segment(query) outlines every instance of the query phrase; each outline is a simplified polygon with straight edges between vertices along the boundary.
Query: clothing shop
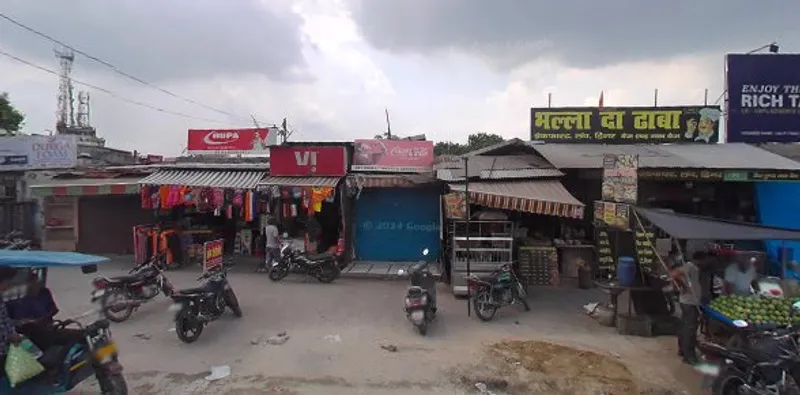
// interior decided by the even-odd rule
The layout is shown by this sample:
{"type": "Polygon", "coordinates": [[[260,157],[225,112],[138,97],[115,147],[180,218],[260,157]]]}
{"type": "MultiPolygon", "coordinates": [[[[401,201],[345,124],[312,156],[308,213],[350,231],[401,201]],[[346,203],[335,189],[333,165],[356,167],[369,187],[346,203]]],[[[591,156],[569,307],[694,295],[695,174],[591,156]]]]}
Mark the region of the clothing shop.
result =
{"type": "Polygon", "coordinates": [[[333,253],[341,257],[344,253],[346,228],[345,224],[346,208],[342,200],[344,184],[340,182],[347,173],[351,145],[347,143],[307,143],[287,143],[270,148],[270,175],[259,182],[258,187],[265,209],[261,229],[266,226],[266,219],[270,217],[276,220],[281,233],[287,233],[290,238],[302,240],[305,250],[317,253],[333,253]]]}
{"type": "Polygon", "coordinates": [[[441,210],[440,197],[443,191],[442,184],[437,180],[433,171],[433,141],[387,140],[376,140],[356,140],[351,171],[347,178],[347,191],[353,207],[353,259],[357,261],[384,262],[414,262],[423,259],[430,261],[439,260],[441,252],[441,210]],[[430,252],[426,257],[422,252],[425,248],[430,252]]]}
{"type": "Polygon", "coordinates": [[[149,223],[138,225],[134,230],[134,237],[136,261],[140,263],[159,253],[163,253],[169,267],[202,262],[205,242],[222,240],[224,254],[244,256],[259,254],[263,247],[256,242],[259,231],[259,213],[264,212],[266,207],[259,207],[260,200],[256,189],[259,182],[265,175],[269,165],[247,164],[182,164],[162,168],[138,182],[141,208],[151,211],[153,220],[149,223]]]}

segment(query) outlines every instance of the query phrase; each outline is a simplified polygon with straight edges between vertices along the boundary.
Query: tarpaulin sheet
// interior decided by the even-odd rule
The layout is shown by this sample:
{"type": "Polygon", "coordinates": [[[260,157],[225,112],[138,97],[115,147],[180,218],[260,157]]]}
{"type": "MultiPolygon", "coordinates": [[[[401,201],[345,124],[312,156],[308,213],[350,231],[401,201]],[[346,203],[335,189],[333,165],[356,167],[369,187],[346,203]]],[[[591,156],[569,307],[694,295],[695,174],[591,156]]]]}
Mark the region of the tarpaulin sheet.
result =
{"type": "MultiPolygon", "coordinates": [[[[759,182],[755,184],[756,200],[756,207],[760,223],[764,225],[794,228],[800,227],[800,189],[800,184],[792,182],[759,182]]],[[[768,257],[776,264],[775,272],[781,272],[781,264],[778,250],[782,247],[786,247],[792,256],[787,259],[800,261],[800,242],[788,242],[781,240],[765,240],[768,257]]]]}
{"type": "Polygon", "coordinates": [[[696,216],[643,208],[636,208],[636,212],[656,226],[673,237],[680,239],[740,240],[800,240],[800,231],[786,228],[771,227],[750,223],[722,220],[706,217],[696,216]]]}

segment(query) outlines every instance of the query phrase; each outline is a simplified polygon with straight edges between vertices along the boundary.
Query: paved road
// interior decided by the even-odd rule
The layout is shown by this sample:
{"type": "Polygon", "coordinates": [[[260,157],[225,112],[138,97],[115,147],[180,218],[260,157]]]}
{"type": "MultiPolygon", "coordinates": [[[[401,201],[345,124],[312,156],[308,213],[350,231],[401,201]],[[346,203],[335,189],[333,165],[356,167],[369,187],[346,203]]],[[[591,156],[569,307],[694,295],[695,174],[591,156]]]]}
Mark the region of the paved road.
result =
{"type": "MultiPolygon", "coordinates": [[[[503,339],[543,339],[614,354],[626,361],[635,374],[654,384],[668,387],[678,385],[673,375],[664,373],[664,363],[670,369],[680,369],[671,349],[673,340],[643,339],[619,336],[582,315],[580,306],[598,298],[594,292],[548,288],[533,289],[530,296],[532,311],[526,313],[514,307],[501,310],[494,322],[484,323],[467,316],[466,301],[452,298],[445,288],[439,288],[440,314],[426,337],[419,336],[408,323],[401,309],[406,283],[399,281],[340,279],[330,285],[290,277],[280,283],[272,283],[266,276],[234,269],[229,278],[239,298],[245,316],[239,320],[229,315],[209,325],[195,344],[187,345],[177,340],[168,308],[171,301],[162,297],[144,306],[127,322],[113,325],[114,336],[120,347],[127,376],[134,394],[185,394],[200,393],[259,394],[282,393],[319,394],[374,394],[465,393],[456,385],[459,369],[480,361],[486,344],[503,339]],[[233,373],[230,378],[210,383],[203,379],[211,366],[229,365],[233,373]],[[252,344],[255,339],[264,339],[285,331],[290,339],[283,345],[252,344]],[[386,351],[381,345],[396,345],[397,352],[386,351]]],[[[51,270],[49,284],[65,316],[80,314],[90,308],[88,297],[92,275],[84,275],[78,270],[51,270]]],[[[187,269],[168,273],[172,282],[179,287],[194,286],[198,271],[187,269]]],[[[122,266],[113,263],[101,268],[101,274],[111,275],[120,273],[122,266]]]]}

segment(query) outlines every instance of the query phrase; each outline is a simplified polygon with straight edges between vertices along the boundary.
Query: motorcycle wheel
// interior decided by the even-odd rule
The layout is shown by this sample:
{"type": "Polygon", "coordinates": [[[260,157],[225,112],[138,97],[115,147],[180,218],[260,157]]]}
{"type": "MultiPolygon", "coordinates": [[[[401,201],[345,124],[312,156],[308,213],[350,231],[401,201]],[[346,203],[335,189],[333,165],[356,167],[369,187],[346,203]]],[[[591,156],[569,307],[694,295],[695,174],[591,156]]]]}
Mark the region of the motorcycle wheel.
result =
{"type": "Polygon", "coordinates": [[[339,273],[338,268],[334,267],[322,268],[319,271],[316,276],[317,280],[322,283],[330,283],[334,281],[338,277],[339,273]]]}
{"type": "Polygon", "coordinates": [[[517,289],[517,298],[521,303],[522,304],[525,311],[530,311],[531,309],[528,302],[527,303],[526,297],[527,295],[521,283],[516,283],[517,289]]]}
{"type": "Polygon", "coordinates": [[[423,321],[421,324],[417,325],[417,328],[420,335],[425,336],[427,332],[428,328],[428,326],[427,321],[423,321]]]}
{"type": "Polygon", "coordinates": [[[488,291],[478,291],[473,298],[473,310],[480,320],[484,321],[488,321],[492,320],[498,308],[490,304],[491,297],[488,291]]]}
{"type": "Polygon", "coordinates": [[[203,324],[198,321],[192,312],[188,307],[184,307],[177,315],[175,321],[176,334],[181,341],[188,344],[195,342],[201,334],[203,330],[203,324]]]}
{"type": "Polygon", "coordinates": [[[740,393],[739,389],[742,385],[746,384],[745,379],[735,372],[728,369],[726,369],[717,376],[712,384],[712,395],[739,395],[740,393]]]}
{"type": "Polygon", "coordinates": [[[289,268],[283,265],[279,265],[271,268],[268,275],[271,280],[276,282],[280,281],[284,278],[289,274],[289,268]]]}
{"type": "Polygon", "coordinates": [[[225,291],[224,296],[226,304],[230,307],[233,312],[235,317],[240,318],[244,315],[243,314],[239,304],[238,299],[232,289],[230,289],[225,291]]]}
{"type": "Polygon", "coordinates": [[[107,375],[104,379],[106,383],[100,387],[105,387],[108,389],[102,392],[102,395],[128,395],[128,387],[124,377],[121,373],[119,374],[107,375]]]}
{"type": "Polygon", "coordinates": [[[113,300],[112,296],[116,298],[121,298],[125,303],[129,300],[124,290],[116,288],[112,289],[107,289],[105,293],[102,297],[101,304],[104,315],[110,322],[121,323],[129,319],[133,312],[134,306],[130,305],[123,307],[116,306],[112,308],[116,303],[109,302],[109,300],[113,300]]]}

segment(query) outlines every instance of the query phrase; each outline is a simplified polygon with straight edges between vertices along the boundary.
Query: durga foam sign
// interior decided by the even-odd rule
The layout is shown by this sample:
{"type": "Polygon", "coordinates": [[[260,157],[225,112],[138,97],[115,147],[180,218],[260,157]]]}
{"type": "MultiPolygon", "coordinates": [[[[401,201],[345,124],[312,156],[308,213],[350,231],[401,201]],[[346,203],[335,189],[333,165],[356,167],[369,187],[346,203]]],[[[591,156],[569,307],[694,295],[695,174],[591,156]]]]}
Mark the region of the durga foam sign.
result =
{"type": "Polygon", "coordinates": [[[187,151],[192,154],[268,154],[270,146],[275,145],[278,132],[277,128],[252,128],[248,129],[212,129],[206,130],[192,129],[188,130],[187,151]]]}
{"type": "Polygon", "coordinates": [[[0,171],[40,170],[47,169],[67,169],[76,167],[78,154],[77,137],[69,135],[41,136],[20,136],[0,137],[0,171]]]}
{"type": "Polygon", "coordinates": [[[433,150],[434,146],[432,141],[390,140],[376,139],[378,140],[356,140],[352,170],[357,171],[396,172],[416,173],[432,171],[434,160],[433,150]]]}

